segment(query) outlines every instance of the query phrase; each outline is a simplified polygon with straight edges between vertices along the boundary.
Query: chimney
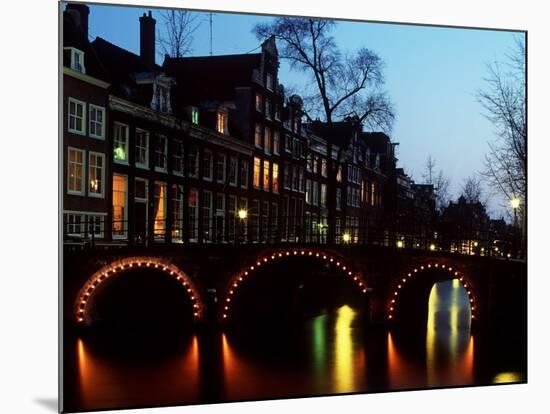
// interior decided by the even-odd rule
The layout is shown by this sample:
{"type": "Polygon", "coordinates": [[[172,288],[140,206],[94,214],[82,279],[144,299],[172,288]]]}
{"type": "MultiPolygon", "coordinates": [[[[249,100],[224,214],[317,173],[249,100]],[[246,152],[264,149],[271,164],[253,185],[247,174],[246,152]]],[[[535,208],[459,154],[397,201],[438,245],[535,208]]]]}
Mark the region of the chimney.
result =
{"type": "Polygon", "coordinates": [[[140,55],[145,64],[151,69],[153,69],[155,62],[155,28],[156,20],[152,16],[151,11],[149,11],[147,16],[145,13],[140,18],[140,55]]]}
{"type": "Polygon", "coordinates": [[[88,24],[89,6],[82,4],[67,4],[66,11],[71,15],[72,15],[75,20],[76,25],[80,28],[87,41],[88,39],[88,24]]]}

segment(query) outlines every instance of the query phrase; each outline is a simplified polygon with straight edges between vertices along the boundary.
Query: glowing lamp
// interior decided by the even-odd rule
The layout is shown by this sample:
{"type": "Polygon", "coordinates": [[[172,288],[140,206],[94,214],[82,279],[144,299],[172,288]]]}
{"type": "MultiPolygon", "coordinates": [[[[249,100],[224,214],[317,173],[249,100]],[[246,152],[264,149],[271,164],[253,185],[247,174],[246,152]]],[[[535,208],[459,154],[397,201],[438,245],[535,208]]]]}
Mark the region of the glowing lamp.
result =
{"type": "Polygon", "coordinates": [[[520,205],[520,199],[517,197],[513,197],[510,201],[511,207],[514,209],[518,209],[520,205]]]}
{"type": "Polygon", "coordinates": [[[430,244],[429,248],[431,252],[432,251],[435,251],[436,247],[435,244],[430,244]]]}
{"type": "Polygon", "coordinates": [[[398,240],[397,243],[397,248],[403,248],[404,246],[404,244],[402,240],[398,240]]]}
{"type": "Polygon", "coordinates": [[[351,240],[351,235],[348,233],[344,233],[342,237],[343,241],[347,243],[351,240]]]}
{"type": "Polygon", "coordinates": [[[247,210],[243,209],[239,209],[241,210],[238,210],[238,215],[239,219],[243,220],[247,219],[248,214],[247,210]]]}

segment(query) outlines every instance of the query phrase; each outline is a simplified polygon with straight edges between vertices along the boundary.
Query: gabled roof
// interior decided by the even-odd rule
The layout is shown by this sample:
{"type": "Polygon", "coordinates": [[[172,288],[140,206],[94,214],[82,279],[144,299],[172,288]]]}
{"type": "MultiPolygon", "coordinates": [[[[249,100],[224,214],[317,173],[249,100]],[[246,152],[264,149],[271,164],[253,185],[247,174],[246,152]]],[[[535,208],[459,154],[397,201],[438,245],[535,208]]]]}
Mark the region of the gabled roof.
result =
{"type": "Polygon", "coordinates": [[[234,87],[249,85],[252,80],[253,71],[260,68],[261,60],[261,54],[240,54],[236,55],[208,56],[202,57],[184,57],[176,58],[166,57],[163,66],[166,73],[176,78],[176,95],[180,104],[192,103],[198,100],[217,100],[221,101],[234,99],[234,87]]]}
{"type": "Polygon", "coordinates": [[[347,121],[339,122],[327,123],[319,121],[314,121],[308,125],[308,128],[312,130],[315,134],[320,136],[330,143],[344,147],[350,144],[354,132],[360,130],[361,126],[347,121]]]}

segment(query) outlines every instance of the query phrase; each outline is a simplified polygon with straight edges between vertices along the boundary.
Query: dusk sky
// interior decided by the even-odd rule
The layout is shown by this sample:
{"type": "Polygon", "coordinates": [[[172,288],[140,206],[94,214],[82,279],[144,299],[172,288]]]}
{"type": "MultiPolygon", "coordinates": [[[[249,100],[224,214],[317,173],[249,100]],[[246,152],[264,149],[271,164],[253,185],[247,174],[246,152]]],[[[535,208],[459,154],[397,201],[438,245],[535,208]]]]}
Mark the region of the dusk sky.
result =
{"type": "MultiPolygon", "coordinates": [[[[486,64],[496,60],[503,61],[514,46],[514,38],[523,34],[501,31],[445,28],[405,25],[340,21],[332,33],[341,49],[352,52],[364,46],[376,52],[385,62],[385,86],[395,106],[396,118],[391,138],[400,144],[397,149],[398,165],[417,181],[421,182],[426,159],[430,153],[437,162],[436,170],[442,169],[450,179],[453,198],[458,196],[464,179],[482,169],[487,143],[495,138],[494,127],[483,115],[483,111],[476,98],[476,92],[485,86],[486,64]]],[[[139,16],[149,9],[91,5],[89,31],[92,39],[98,36],[135,53],[139,53],[139,16]]],[[[213,55],[257,52],[260,43],[251,32],[256,23],[270,21],[271,17],[220,13],[214,13],[213,18],[213,55]]],[[[192,56],[208,55],[210,51],[209,14],[198,13],[199,28],[194,34],[192,56]]],[[[298,91],[304,76],[291,71],[284,59],[281,63],[280,82],[287,86],[296,86],[298,91]]],[[[494,217],[503,215],[508,204],[498,196],[492,196],[488,206],[489,214],[494,217]]],[[[161,10],[151,9],[157,21],[157,27],[162,30],[161,10]]],[[[158,54],[157,63],[162,64],[162,57],[158,54]]]]}

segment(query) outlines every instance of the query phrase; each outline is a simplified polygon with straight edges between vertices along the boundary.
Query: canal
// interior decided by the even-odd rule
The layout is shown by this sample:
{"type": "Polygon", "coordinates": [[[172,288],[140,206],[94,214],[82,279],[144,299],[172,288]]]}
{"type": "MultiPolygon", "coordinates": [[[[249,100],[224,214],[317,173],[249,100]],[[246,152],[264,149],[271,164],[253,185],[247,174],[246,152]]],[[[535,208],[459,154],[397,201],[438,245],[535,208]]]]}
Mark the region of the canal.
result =
{"type": "Polygon", "coordinates": [[[186,329],[120,332],[115,329],[81,333],[67,331],[65,337],[64,395],[66,411],[205,403],[400,390],[526,382],[526,341],[511,325],[508,331],[493,333],[471,331],[468,299],[460,284],[452,280],[435,284],[430,292],[428,322],[426,328],[416,332],[367,327],[361,310],[355,303],[332,303],[328,306],[309,306],[294,313],[293,322],[237,326],[229,329],[194,332],[186,329]]]}

